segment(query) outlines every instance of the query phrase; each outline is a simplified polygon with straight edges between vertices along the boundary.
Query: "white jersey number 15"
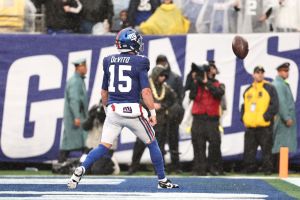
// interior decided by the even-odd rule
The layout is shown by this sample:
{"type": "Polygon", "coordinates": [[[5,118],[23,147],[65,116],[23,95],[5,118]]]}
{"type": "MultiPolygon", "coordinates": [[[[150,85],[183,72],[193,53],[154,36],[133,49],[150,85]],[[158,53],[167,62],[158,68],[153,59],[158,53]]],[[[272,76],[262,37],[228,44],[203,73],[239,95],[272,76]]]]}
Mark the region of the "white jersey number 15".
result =
{"type": "Polygon", "coordinates": [[[119,69],[117,74],[115,74],[115,65],[110,65],[109,70],[110,74],[110,78],[108,90],[110,92],[115,92],[116,90],[115,86],[114,85],[115,81],[118,81],[117,87],[119,92],[127,92],[131,91],[132,87],[132,81],[130,77],[125,75],[124,76],[124,71],[131,71],[131,66],[129,65],[119,65],[119,69]],[[121,82],[121,81],[126,83],[118,83],[121,82]],[[116,78],[117,75],[117,80],[116,78]]]}

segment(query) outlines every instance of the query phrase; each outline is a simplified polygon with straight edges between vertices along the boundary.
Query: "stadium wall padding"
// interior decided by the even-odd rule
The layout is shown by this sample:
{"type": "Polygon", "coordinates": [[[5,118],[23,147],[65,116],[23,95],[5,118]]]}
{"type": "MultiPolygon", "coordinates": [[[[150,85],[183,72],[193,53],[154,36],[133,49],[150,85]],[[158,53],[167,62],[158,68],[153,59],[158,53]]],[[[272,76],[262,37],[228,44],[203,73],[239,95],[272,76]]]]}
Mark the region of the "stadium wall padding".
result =
{"type": "MultiPolygon", "coordinates": [[[[86,58],[88,67],[88,73],[85,80],[90,100],[89,107],[99,102],[102,79],[102,61],[105,56],[114,53],[118,53],[114,45],[114,35],[104,36],[72,35],[34,35],[12,34],[0,34],[0,157],[0,161],[15,162],[42,162],[57,159],[62,130],[63,105],[64,91],[67,79],[74,73],[73,61],[80,58],[86,58]]],[[[248,56],[243,60],[237,59],[230,48],[234,34],[195,34],[172,36],[144,36],[145,47],[143,53],[149,57],[152,71],[157,55],[164,54],[168,57],[173,71],[181,76],[184,82],[193,62],[200,64],[209,59],[214,59],[220,72],[217,78],[226,85],[226,93],[227,109],[220,120],[225,132],[222,135],[222,154],[225,159],[240,159],[243,151],[244,128],[240,118],[240,110],[243,92],[252,81],[253,68],[258,65],[264,66],[266,78],[271,81],[277,74],[276,67],[283,62],[291,62],[289,83],[295,99],[298,125],[300,118],[299,77],[300,55],[300,33],[272,34],[253,34],[241,35],[248,40],[250,49],[248,56]]],[[[115,155],[120,163],[131,163],[132,149],[135,137],[129,130],[125,129],[119,138],[118,149],[115,155]]],[[[193,151],[190,138],[190,133],[183,128],[180,132],[180,160],[189,161],[193,159],[193,151]]],[[[298,145],[298,152],[291,154],[291,162],[300,163],[300,149],[298,145]]],[[[147,150],[142,158],[142,162],[151,162],[147,150]]],[[[184,107],[188,108],[188,99],[184,98],[184,107]]],[[[300,143],[300,132],[298,128],[298,143],[300,143]]],[[[165,161],[169,161],[168,153],[165,161]]]]}

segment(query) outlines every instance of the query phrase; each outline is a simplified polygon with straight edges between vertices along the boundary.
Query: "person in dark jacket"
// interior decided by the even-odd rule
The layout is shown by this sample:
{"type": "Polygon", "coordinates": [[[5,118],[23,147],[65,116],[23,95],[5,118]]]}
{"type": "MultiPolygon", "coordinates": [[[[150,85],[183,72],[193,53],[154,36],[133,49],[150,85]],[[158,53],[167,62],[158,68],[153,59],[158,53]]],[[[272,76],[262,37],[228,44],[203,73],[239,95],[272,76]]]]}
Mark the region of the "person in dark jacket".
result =
{"type": "Polygon", "coordinates": [[[145,21],[153,14],[157,7],[158,8],[160,6],[161,2],[160,0],[130,0],[128,11],[128,17],[129,23],[132,27],[139,26],[141,22],[143,22],[145,21]]]}
{"type": "Polygon", "coordinates": [[[119,17],[114,20],[112,25],[111,32],[116,32],[116,33],[120,31],[120,30],[125,28],[130,27],[130,25],[128,19],[128,14],[127,10],[121,10],[119,14],[119,17]]]}
{"type": "Polygon", "coordinates": [[[266,175],[270,175],[273,169],[272,164],[272,149],[273,124],[274,116],[278,113],[279,105],[277,93],[275,87],[268,82],[264,80],[264,68],[260,66],[256,66],[254,69],[253,76],[254,81],[245,91],[243,96],[244,98],[244,103],[241,110],[243,122],[246,128],[244,143],[244,167],[243,172],[248,173],[253,173],[257,171],[256,160],[256,155],[258,146],[260,146],[262,150],[262,170],[266,175]]]}
{"type": "Polygon", "coordinates": [[[174,73],[171,69],[170,63],[169,62],[166,56],[161,54],[157,57],[156,61],[156,65],[161,65],[165,67],[168,78],[165,82],[173,89],[177,96],[177,100],[172,106],[169,110],[167,127],[167,131],[168,141],[171,159],[171,164],[167,169],[168,173],[173,171],[177,173],[181,173],[179,155],[179,126],[183,118],[184,113],[184,109],[182,105],[183,95],[184,95],[183,90],[183,86],[182,81],[180,76],[174,73]]]}
{"type": "MultiPolygon", "coordinates": [[[[150,85],[154,99],[154,104],[156,112],[157,122],[156,126],[153,127],[155,131],[158,144],[163,155],[167,154],[165,150],[165,145],[167,141],[168,116],[170,107],[174,104],[177,99],[176,94],[165,82],[168,78],[165,66],[158,65],[153,68],[152,72],[149,78],[150,85]]],[[[142,141],[137,138],[134,146],[131,166],[128,171],[128,176],[134,173],[138,170],[140,161],[144,151],[146,147],[142,141]]]]}
{"type": "Polygon", "coordinates": [[[81,33],[88,33],[88,34],[92,33],[93,26],[96,24],[100,22],[104,23],[108,23],[111,28],[112,23],[112,19],[114,15],[113,5],[112,0],[81,0],[83,7],[83,9],[81,13],[80,30],[81,33]]]}
{"type": "Polygon", "coordinates": [[[73,10],[77,10],[80,11],[82,6],[78,0],[32,0],[32,1],[38,9],[39,13],[41,10],[41,5],[44,4],[45,6],[45,13],[47,33],[50,34],[55,34],[74,33],[79,32],[80,17],[78,12],[73,12],[73,10]]]}
{"type": "Polygon", "coordinates": [[[192,134],[192,142],[194,150],[194,161],[193,174],[198,175],[206,175],[207,167],[212,175],[223,175],[221,151],[221,138],[219,128],[220,107],[221,99],[225,92],[224,85],[219,82],[215,77],[218,71],[215,65],[195,66],[195,73],[190,84],[190,99],[194,100],[192,108],[193,121],[191,130],[192,134]],[[206,158],[206,143],[209,142],[208,154],[208,158],[206,158]]]}

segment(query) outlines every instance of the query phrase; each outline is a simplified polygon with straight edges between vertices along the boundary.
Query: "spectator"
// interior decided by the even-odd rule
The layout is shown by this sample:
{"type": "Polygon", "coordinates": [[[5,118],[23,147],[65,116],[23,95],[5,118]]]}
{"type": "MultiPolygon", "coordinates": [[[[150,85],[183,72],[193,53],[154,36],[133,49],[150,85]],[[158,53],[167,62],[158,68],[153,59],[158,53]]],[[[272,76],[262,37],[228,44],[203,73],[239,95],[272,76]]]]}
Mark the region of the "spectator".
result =
{"type": "Polygon", "coordinates": [[[164,0],[162,5],[154,12],[152,16],[148,18],[148,20],[140,24],[140,31],[145,34],[163,34],[167,35],[176,34],[186,34],[189,30],[190,25],[190,21],[183,16],[179,8],[177,8],[175,4],[172,3],[172,0],[164,0]]]}
{"type": "Polygon", "coordinates": [[[130,0],[128,10],[128,19],[130,26],[135,27],[140,25],[140,24],[148,19],[160,5],[162,1],[158,0],[130,0]]]}
{"type": "MultiPolygon", "coordinates": [[[[114,13],[119,13],[123,10],[128,10],[130,0],[121,0],[123,1],[117,0],[112,0],[113,5],[114,13]]],[[[113,18],[117,17],[119,16],[115,16],[113,18]]]]}
{"type": "Polygon", "coordinates": [[[73,63],[75,67],[75,72],[73,76],[68,80],[65,91],[65,95],[64,114],[63,118],[64,124],[64,129],[61,142],[60,149],[59,162],[65,162],[71,151],[81,150],[83,153],[85,150],[85,145],[87,136],[85,131],[81,127],[83,121],[87,116],[88,99],[85,85],[84,81],[85,75],[87,72],[87,68],[85,59],[80,59],[73,63]]]}
{"type": "MultiPolygon", "coordinates": [[[[24,0],[19,0],[18,2],[14,1],[4,1],[2,0],[0,3],[0,32],[9,32],[22,31],[24,27],[24,18],[26,17],[26,13],[25,12],[29,10],[23,8],[27,8],[28,1],[24,0]]],[[[26,19],[25,22],[26,24],[26,19]]]]}
{"type": "Polygon", "coordinates": [[[192,33],[196,33],[196,26],[195,26],[198,19],[200,15],[202,8],[203,8],[204,0],[186,0],[184,1],[183,1],[181,6],[183,14],[189,19],[191,23],[190,26],[189,32],[192,33]]]}
{"type": "MultiPolygon", "coordinates": [[[[165,84],[165,82],[168,78],[168,75],[165,67],[161,65],[157,65],[153,70],[151,75],[149,79],[150,85],[154,99],[154,103],[155,109],[157,113],[157,120],[158,122],[154,129],[156,133],[158,143],[161,151],[164,156],[166,154],[165,145],[168,140],[169,145],[170,146],[171,145],[169,139],[173,140],[172,139],[172,135],[167,136],[168,132],[167,130],[168,126],[168,122],[169,114],[171,108],[178,100],[176,96],[176,93],[171,89],[169,85],[165,84]]],[[[178,155],[178,150],[177,153],[178,155]]]]}
{"type": "MultiPolygon", "coordinates": [[[[112,19],[112,21],[111,32],[115,32],[118,28],[120,25],[120,15],[121,11],[126,11],[127,15],[127,21],[129,24],[128,13],[128,9],[130,0],[121,0],[123,1],[117,0],[112,0],[114,10],[114,14],[115,14],[112,19]]],[[[130,24],[127,26],[130,27],[130,24]]]]}
{"type": "Polygon", "coordinates": [[[246,129],[244,143],[244,169],[243,169],[245,173],[252,173],[256,172],[257,168],[256,163],[256,155],[258,146],[260,146],[262,150],[262,169],[265,175],[270,175],[272,172],[272,152],[271,154],[272,146],[273,120],[275,115],[278,111],[278,99],[276,91],[274,87],[268,82],[264,80],[264,68],[260,66],[256,66],[254,69],[253,76],[254,81],[245,91],[243,96],[244,100],[244,104],[242,106],[242,119],[246,129]]]}
{"type": "Polygon", "coordinates": [[[80,1],[79,0],[75,0],[76,4],[76,7],[72,7],[75,5],[69,4],[71,3],[67,0],[63,0],[64,4],[64,8],[63,6],[65,12],[68,13],[72,13],[77,14],[81,11],[82,7],[82,5],[80,1]]]}
{"type": "Polygon", "coordinates": [[[273,8],[272,0],[237,0],[239,5],[238,7],[239,11],[238,16],[238,32],[241,33],[253,33],[268,32],[270,31],[268,21],[267,21],[271,14],[272,14],[273,8]]]}
{"type": "Polygon", "coordinates": [[[300,31],[300,12],[299,14],[300,6],[300,1],[290,0],[277,0],[277,2],[275,8],[275,31],[280,32],[293,32],[300,31]]]}
{"type": "Polygon", "coordinates": [[[130,25],[128,19],[128,14],[127,10],[121,10],[119,14],[119,18],[115,20],[112,27],[111,32],[118,32],[122,29],[129,27],[130,27],[130,25]]]}
{"type": "Polygon", "coordinates": [[[45,6],[45,13],[47,33],[50,34],[56,34],[75,33],[79,31],[79,22],[80,24],[79,14],[73,12],[69,12],[70,10],[68,9],[73,8],[72,10],[80,6],[78,3],[80,1],[76,0],[32,0],[36,7],[40,9],[37,10],[41,10],[41,5],[44,4],[45,6]]]}
{"type": "Polygon", "coordinates": [[[35,30],[35,15],[37,11],[37,10],[34,5],[31,1],[32,0],[25,0],[25,6],[24,23],[24,32],[34,32],[35,30]]]}
{"type": "Polygon", "coordinates": [[[112,18],[114,15],[112,0],[80,0],[82,1],[83,9],[81,15],[80,28],[80,32],[82,33],[86,33],[91,34],[92,32],[93,26],[94,26],[98,23],[103,23],[105,29],[107,25],[108,26],[111,27],[112,22],[112,18]]]}
{"type": "Polygon", "coordinates": [[[237,31],[237,7],[238,3],[234,0],[218,0],[216,1],[218,2],[214,3],[212,12],[210,28],[210,33],[236,33],[237,31]]]}
{"type": "Polygon", "coordinates": [[[201,10],[195,23],[196,29],[197,32],[202,33],[235,33],[237,30],[237,8],[238,4],[237,0],[205,0],[204,2],[203,0],[203,5],[201,10]]]}
{"type": "MultiPolygon", "coordinates": [[[[166,154],[165,147],[167,136],[168,114],[169,108],[175,103],[176,99],[176,95],[172,89],[168,85],[164,84],[167,78],[166,69],[163,65],[158,65],[153,68],[152,72],[149,79],[150,85],[154,99],[154,104],[157,115],[157,123],[154,127],[158,144],[163,156],[166,154]]],[[[129,175],[135,173],[138,169],[140,160],[144,151],[146,147],[144,143],[143,144],[141,140],[137,139],[136,143],[135,143],[133,152],[132,161],[131,165],[128,172],[129,175]]]]}
{"type": "Polygon", "coordinates": [[[194,163],[193,174],[198,175],[206,175],[206,172],[207,166],[211,174],[212,175],[223,175],[221,152],[221,138],[219,128],[219,123],[220,113],[219,111],[221,99],[225,92],[224,87],[215,77],[217,73],[217,69],[215,65],[194,66],[194,69],[197,74],[191,75],[193,79],[190,83],[190,99],[194,100],[192,108],[193,119],[191,133],[192,131],[192,142],[194,150],[194,163]],[[207,165],[206,152],[206,143],[209,142],[208,153],[208,167],[207,165]]]}
{"type": "Polygon", "coordinates": [[[112,0],[113,5],[114,9],[114,13],[120,13],[120,11],[125,10],[127,10],[128,9],[130,0],[121,0],[123,1],[117,0],[112,0]]]}
{"type": "MultiPolygon", "coordinates": [[[[278,94],[279,102],[279,111],[275,118],[274,125],[274,133],[273,137],[274,141],[273,144],[272,153],[275,154],[276,161],[278,161],[278,157],[280,149],[280,147],[288,147],[289,152],[297,152],[297,129],[296,112],[294,100],[289,84],[286,80],[289,76],[289,69],[290,63],[283,63],[277,67],[278,74],[272,84],[274,85],[278,94]]],[[[278,168],[278,162],[274,164],[278,168]]]]}
{"type": "Polygon", "coordinates": [[[159,55],[156,60],[156,65],[161,65],[165,67],[166,69],[166,74],[168,78],[166,82],[173,90],[176,93],[178,100],[170,107],[168,116],[167,131],[168,143],[170,152],[171,160],[171,164],[167,170],[170,172],[174,171],[178,173],[180,173],[181,172],[179,158],[179,125],[181,122],[184,114],[184,110],[182,106],[182,102],[184,94],[183,89],[183,85],[180,76],[171,71],[171,67],[167,58],[165,55],[159,55]]]}
{"type": "Polygon", "coordinates": [[[92,28],[92,32],[90,32],[94,35],[106,35],[113,34],[109,31],[111,31],[110,29],[110,25],[107,19],[105,19],[104,22],[99,22],[95,24],[92,28]]]}

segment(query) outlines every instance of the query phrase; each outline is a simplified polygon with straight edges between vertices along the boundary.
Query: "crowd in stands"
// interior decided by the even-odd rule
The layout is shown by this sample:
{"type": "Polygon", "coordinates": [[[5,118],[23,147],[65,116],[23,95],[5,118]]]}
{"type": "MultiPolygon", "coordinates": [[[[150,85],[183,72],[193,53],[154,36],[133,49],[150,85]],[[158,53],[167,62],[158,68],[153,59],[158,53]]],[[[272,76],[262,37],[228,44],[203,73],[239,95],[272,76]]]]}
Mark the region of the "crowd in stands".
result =
{"type": "Polygon", "coordinates": [[[125,27],[132,27],[144,34],[166,34],[205,33],[246,33],[269,32],[293,32],[300,31],[300,0],[121,0],[11,0],[13,1],[0,0],[0,32],[39,32],[51,34],[70,33],[101,34],[108,34],[115,33],[125,27]]]}

